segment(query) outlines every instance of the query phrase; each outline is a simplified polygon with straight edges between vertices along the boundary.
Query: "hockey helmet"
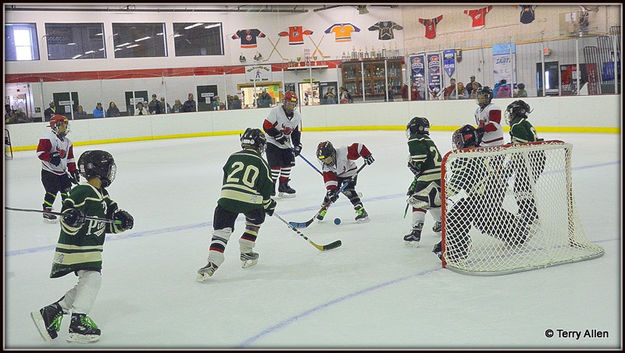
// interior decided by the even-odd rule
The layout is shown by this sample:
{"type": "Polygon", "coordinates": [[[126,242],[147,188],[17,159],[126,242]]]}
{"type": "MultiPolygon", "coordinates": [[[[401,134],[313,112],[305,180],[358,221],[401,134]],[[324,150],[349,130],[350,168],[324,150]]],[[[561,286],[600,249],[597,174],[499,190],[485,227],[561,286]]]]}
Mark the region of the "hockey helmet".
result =
{"type": "Polygon", "coordinates": [[[458,129],[453,133],[452,138],[452,143],[455,149],[461,149],[471,147],[477,147],[479,143],[479,139],[475,128],[471,125],[465,125],[458,129]]]}
{"type": "Polygon", "coordinates": [[[476,96],[478,101],[478,105],[482,108],[483,108],[490,104],[493,98],[493,93],[492,89],[488,86],[483,86],[479,88],[478,88],[476,92],[476,96]]]}
{"type": "Polygon", "coordinates": [[[408,138],[414,134],[429,134],[429,127],[430,127],[428,119],[423,117],[414,117],[409,122],[406,127],[406,134],[408,138]]]}
{"type": "Polygon", "coordinates": [[[52,116],[50,120],[49,125],[54,133],[60,136],[66,136],[69,131],[68,120],[65,116],[57,114],[56,114],[52,116]]]}
{"type": "Polygon", "coordinates": [[[525,101],[521,100],[516,100],[508,105],[505,112],[505,117],[506,121],[509,125],[518,118],[527,118],[527,114],[529,114],[531,109],[529,105],[525,101]]]}
{"type": "Polygon", "coordinates": [[[298,101],[298,99],[294,91],[287,91],[284,96],[284,102],[283,106],[285,110],[288,114],[292,114],[292,113],[296,106],[298,101]]]}
{"type": "Polygon", "coordinates": [[[241,137],[240,140],[242,148],[246,148],[246,147],[254,149],[259,153],[263,153],[265,149],[266,143],[266,137],[264,133],[260,129],[254,128],[247,128],[241,137]]]}
{"type": "Polygon", "coordinates": [[[318,159],[323,163],[327,165],[334,164],[336,163],[336,151],[330,141],[325,141],[320,143],[319,142],[316,153],[318,159]]]}
{"type": "Polygon", "coordinates": [[[78,161],[78,168],[81,175],[88,180],[93,177],[98,177],[101,181],[103,187],[109,186],[115,178],[116,172],[116,165],[112,155],[108,152],[101,150],[92,150],[82,153],[78,161]]]}

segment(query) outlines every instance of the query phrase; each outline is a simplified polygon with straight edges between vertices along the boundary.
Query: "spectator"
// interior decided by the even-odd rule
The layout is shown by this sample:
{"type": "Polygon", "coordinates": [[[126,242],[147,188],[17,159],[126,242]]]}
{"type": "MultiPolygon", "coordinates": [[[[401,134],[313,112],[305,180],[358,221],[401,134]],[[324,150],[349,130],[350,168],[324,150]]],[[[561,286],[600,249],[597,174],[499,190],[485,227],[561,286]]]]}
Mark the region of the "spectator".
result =
{"type": "Polygon", "coordinates": [[[401,89],[401,95],[403,100],[408,100],[408,86],[405,84],[404,84],[401,89]]]}
{"type": "Polygon", "coordinates": [[[514,94],[514,97],[527,97],[527,91],[525,90],[525,86],[523,83],[519,83],[517,86],[518,88],[514,94]]]}
{"type": "Polygon", "coordinates": [[[56,113],[56,109],[54,101],[51,101],[49,104],[49,108],[47,108],[44,112],[44,120],[46,121],[50,121],[51,116],[52,116],[58,113],[56,113]]]}
{"type": "Polygon", "coordinates": [[[265,90],[262,91],[257,100],[257,104],[258,108],[266,108],[271,106],[273,102],[271,95],[265,90]]]}
{"type": "Polygon", "coordinates": [[[148,110],[150,114],[162,114],[163,112],[163,108],[157,98],[157,94],[152,94],[152,99],[148,104],[148,110]]]}
{"type": "Polygon", "coordinates": [[[477,99],[477,91],[481,86],[479,83],[475,82],[472,83],[472,87],[471,94],[470,92],[469,98],[473,99],[477,99]]]}
{"type": "Polygon", "coordinates": [[[93,117],[96,118],[102,118],[106,117],[106,114],[100,102],[98,102],[95,109],[93,111],[93,117]]]}
{"type": "Polygon", "coordinates": [[[227,109],[232,109],[232,97],[231,95],[227,95],[226,101],[227,105],[227,109]]]}
{"type": "Polygon", "coordinates": [[[470,82],[466,85],[467,92],[470,97],[474,98],[476,97],[472,97],[472,92],[474,92],[477,88],[481,87],[481,84],[480,83],[475,81],[475,76],[471,76],[470,78],[470,82]]]}
{"type": "Polygon", "coordinates": [[[353,101],[352,97],[350,93],[345,87],[341,87],[339,96],[340,96],[341,103],[353,103],[353,101]]]}
{"type": "Polygon", "coordinates": [[[196,103],[193,98],[194,98],[192,93],[189,93],[188,96],[188,100],[186,101],[185,102],[182,107],[182,112],[196,112],[196,103]]]}
{"type": "Polygon", "coordinates": [[[495,98],[507,98],[511,97],[511,93],[510,86],[505,79],[502,79],[499,83],[495,85],[494,90],[494,94],[495,98]]]}
{"type": "Polygon", "coordinates": [[[161,109],[163,113],[167,113],[168,114],[172,112],[171,110],[172,110],[171,106],[167,103],[165,102],[165,98],[163,97],[160,98],[160,103],[161,109]]]}
{"type": "Polygon", "coordinates": [[[5,117],[5,123],[8,124],[17,123],[17,116],[15,111],[11,109],[10,105],[9,104],[5,104],[5,114],[4,119],[5,117]]]}
{"type": "Polygon", "coordinates": [[[239,95],[234,95],[232,99],[232,104],[231,109],[241,109],[241,101],[238,96],[239,95]]]}
{"type": "Polygon", "coordinates": [[[469,98],[467,91],[462,82],[458,82],[457,87],[457,92],[456,90],[452,91],[452,92],[449,97],[451,99],[456,99],[456,91],[458,94],[458,99],[465,99],[469,98]]]}
{"type": "Polygon", "coordinates": [[[149,114],[148,110],[144,107],[142,102],[139,102],[136,107],[134,115],[136,116],[143,115],[149,115],[149,114]]]}
{"type": "Polygon", "coordinates": [[[456,80],[452,78],[450,81],[450,85],[445,88],[443,92],[444,99],[450,99],[450,95],[454,92],[454,98],[455,96],[456,84],[456,80]]]}
{"type": "Polygon", "coordinates": [[[414,101],[422,99],[418,88],[416,85],[412,85],[411,88],[411,100],[414,101]]]}
{"type": "Polygon", "coordinates": [[[106,116],[109,117],[118,117],[121,115],[119,110],[115,103],[111,101],[109,104],[109,106],[106,112],[106,116]]]}
{"type": "Polygon", "coordinates": [[[182,104],[180,100],[176,98],[175,103],[172,107],[172,113],[178,113],[182,111],[182,104]]]}
{"type": "Polygon", "coordinates": [[[213,111],[217,111],[219,110],[220,100],[218,96],[215,96],[214,99],[211,100],[210,106],[210,110],[213,111]]]}
{"type": "Polygon", "coordinates": [[[84,110],[82,106],[83,105],[79,105],[78,104],[77,109],[74,113],[74,119],[87,119],[88,117],[88,115],[84,110]]]}
{"type": "Polygon", "coordinates": [[[324,97],[325,103],[326,104],[336,104],[336,96],[334,92],[332,87],[329,87],[324,97]]]}

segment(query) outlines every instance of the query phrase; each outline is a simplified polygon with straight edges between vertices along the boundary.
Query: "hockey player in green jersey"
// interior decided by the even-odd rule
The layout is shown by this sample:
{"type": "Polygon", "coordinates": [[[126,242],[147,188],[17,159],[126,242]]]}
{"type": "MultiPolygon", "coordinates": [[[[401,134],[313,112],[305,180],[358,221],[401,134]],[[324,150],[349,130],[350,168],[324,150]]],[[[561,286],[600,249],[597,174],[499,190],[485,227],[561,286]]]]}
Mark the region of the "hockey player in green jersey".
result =
{"type": "Polygon", "coordinates": [[[408,166],[415,176],[407,194],[409,197],[407,201],[412,208],[412,228],[410,233],[403,237],[407,245],[417,247],[420,241],[426,212],[429,210],[435,221],[433,231],[437,233],[441,232],[441,198],[440,194],[441,162],[441,157],[438,149],[429,136],[429,121],[423,117],[413,117],[407,125],[406,130],[410,155],[408,166]]]}
{"type": "Polygon", "coordinates": [[[94,150],[83,152],[78,161],[78,169],[87,182],[74,187],[63,202],[60,236],[55,251],[50,278],[61,277],[73,272],[78,278],[78,283],[57,301],[37,311],[32,312],[31,317],[45,341],[57,338],[63,316],[72,311],[67,341],[83,343],[94,342],[99,339],[101,331],[88,315],[99,291],[101,282],[102,252],[106,233],[119,233],[132,228],[135,220],[128,212],[119,209],[116,203],[111,200],[106,189],[115,178],[116,166],[113,157],[107,151],[94,150]],[[110,223],[84,218],[90,216],[110,219],[110,223]]]}
{"type": "Polygon", "coordinates": [[[239,240],[240,256],[243,269],[256,264],[260,255],[253,251],[260,227],[265,219],[265,214],[272,215],[277,204],[270,196],[273,189],[273,182],[269,166],[262,156],[266,143],[265,134],[259,129],[248,128],[240,138],[242,150],[231,155],[223,168],[224,173],[221,194],[214,212],[213,223],[214,231],[209,249],[208,264],[197,271],[197,281],[202,282],[210,278],[224,261],[224,250],[233,231],[235,221],[239,213],[244,213],[246,220],[245,230],[239,240]]]}

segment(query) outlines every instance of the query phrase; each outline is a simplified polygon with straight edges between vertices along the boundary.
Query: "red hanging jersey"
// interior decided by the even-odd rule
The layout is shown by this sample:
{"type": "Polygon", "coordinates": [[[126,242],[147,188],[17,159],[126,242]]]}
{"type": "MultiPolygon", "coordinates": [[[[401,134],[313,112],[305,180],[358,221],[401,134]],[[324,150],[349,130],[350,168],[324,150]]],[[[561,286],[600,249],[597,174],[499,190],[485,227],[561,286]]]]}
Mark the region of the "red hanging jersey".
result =
{"type": "Polygon", "coordinates": [[[483,8],[471,10],[464,10],[464,13],[470,16],[473,20],[472,25],[473,28],[478,29],[484,27],[485,23],[485,16],[492,8],[492,6],[488,6],[483,8]]]}
{"type": "Polygon", "coordinates": [[[444,15],[441,15],[435,18],[429,19],[427,19],[419,18],[419,22],[423,24],[425,27],[425,37],[431,39],[435,38],[436,34],[436,25],[442,20],[443,16],[444,15]]]}
{"type": "Polygon", "coordinates": [[[299,45],[304,43],[304,35],[309,35],[313,34],[313,31],[307,30],[303,31],[301,26],[293,26],[289,27],[289,32],[284,31],[279,33],[279,36],[283,37],[288,35],[289,39],[289,45],[299,45]]]}

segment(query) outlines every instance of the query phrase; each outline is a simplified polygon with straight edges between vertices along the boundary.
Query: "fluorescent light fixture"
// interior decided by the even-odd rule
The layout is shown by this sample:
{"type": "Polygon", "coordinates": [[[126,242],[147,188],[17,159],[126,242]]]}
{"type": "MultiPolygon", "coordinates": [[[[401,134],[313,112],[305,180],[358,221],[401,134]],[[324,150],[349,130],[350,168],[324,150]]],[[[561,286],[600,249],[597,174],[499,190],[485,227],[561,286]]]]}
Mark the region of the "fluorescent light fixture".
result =
{"type": "Polygon", "coordinates": [[[94,35],[99,36],[103,35],[103,33],[102,33],[98,33],[94,35]]]}
{"type": "Polygon", "coordinates": [[[128,45],[127,48],[131,48],[139,46],[139,44],[135,44],[131,45],[128,45]]]}
{"type": "Polygon", "coordinates": [[[104,48],[100,48],[100,49],[97,50],[99,51],[104,51],[104,48]]]}
{"type": "Polygon", "coordinates": [[[119,47],[117,48],[121,47],[131,44],[130,42],[125,42],[127,43],[120,44],[115,47],[119,47]]]}
{"type": "Polygon", "coordinates": [[[175,33],[174,38],[179,37],[184,35],[181,34],[176,34],[175,33]]]}
{"type": "Polygon", "coordinates": [[[155,34],[157,35],[163,35],[163,33],[161,32],[159,33],[155,34]]]}
{"type": "Polygon", "coordinates": [[[76,59],[82,56],[82,54],[79,54],[73,57],[72,58],[72,59],[76,59]]]}
{"type": "Polygon", "coordinates": [[[214,28],[219,27],[220,27],[220,24],[212,24],[207,26],[203,27],[206,29],[214,28]]]}
{"type": "Polygon", "coordinates": [[[75,42],[71,42],[66,45],[71,46],[76,45],[76,43],[75,42]]]}
{"type": "Polygon", "coordinates": [[[96,52],[92,50],[85,52],[85,56],[87,54],[91,54],[96,52]]]}
{"type": "Polygon", "coordinates": [[[135,42],[138,42],[149,39],[152,37],[150,36],[145,36],[147,37],[140,38],[135,40],[135,42]]]}
{"type": "Polygon", "coordinates": [[[203,23],[195,23],[195,24],[184,27],[185,30],[191,29],[192,28],[203,25],[203,23]]]}
{"type": "Polygon", "coordinates": [[[122,49],[124,48],[118,48],[114,49],[114,51],[124,50],[122,49]]]}

